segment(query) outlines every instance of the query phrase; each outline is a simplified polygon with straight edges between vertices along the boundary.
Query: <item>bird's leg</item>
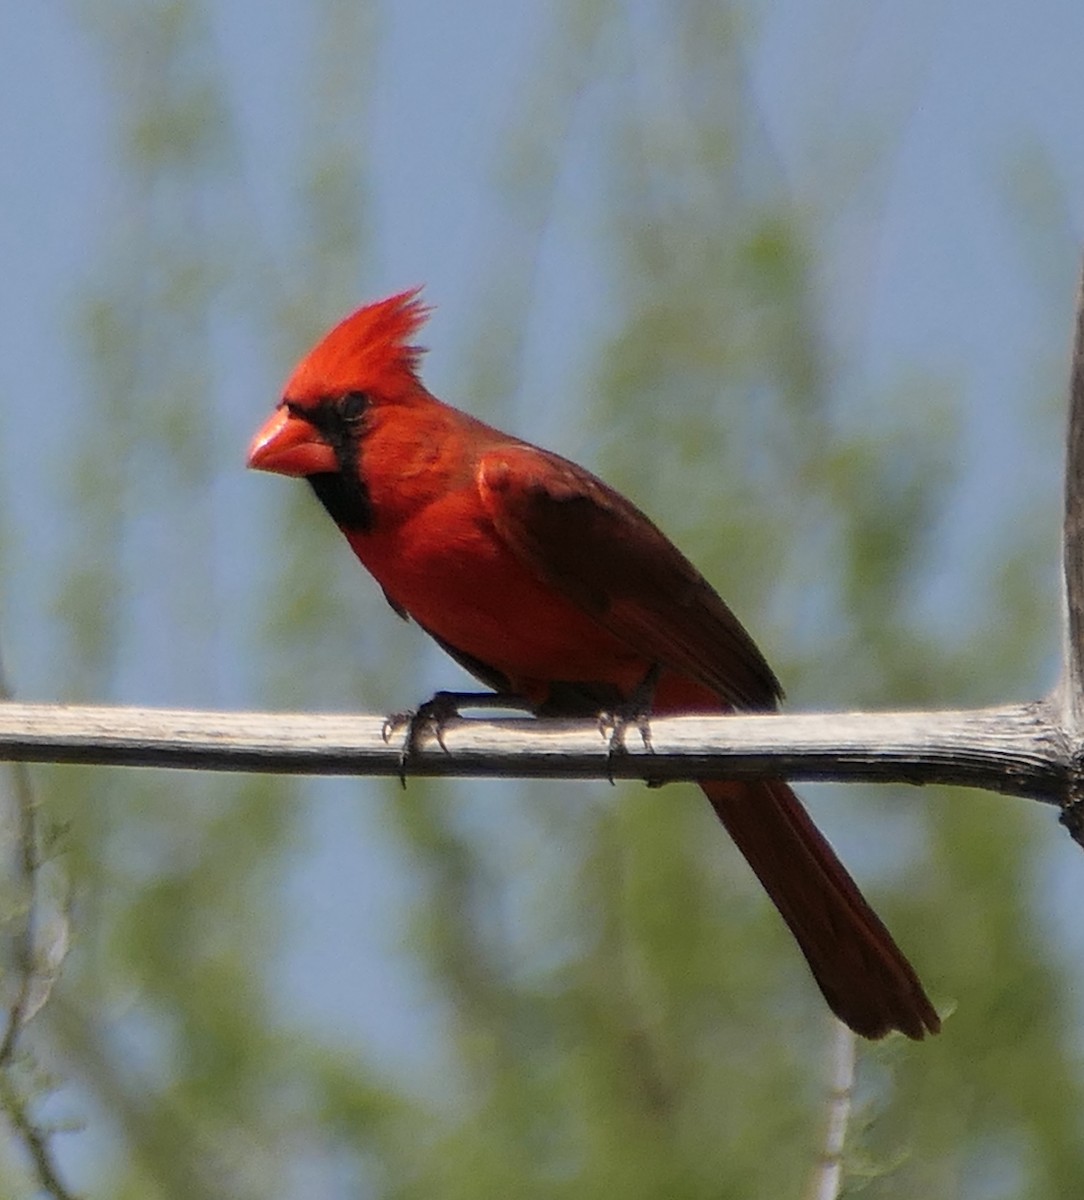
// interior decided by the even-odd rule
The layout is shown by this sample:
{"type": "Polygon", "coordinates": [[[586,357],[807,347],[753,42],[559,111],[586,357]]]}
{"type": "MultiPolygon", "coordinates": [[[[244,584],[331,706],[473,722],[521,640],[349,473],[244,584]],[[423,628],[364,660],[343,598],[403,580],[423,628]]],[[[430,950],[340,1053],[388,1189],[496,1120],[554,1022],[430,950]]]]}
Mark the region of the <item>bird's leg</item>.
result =
{"type": "Polygon", "coordinates": [[[406,786],[407,769],[411,760],[419,752],[421,735],[427,728],[433,733],[441,749],[448,753],[443,737],[444,726],[449,719],[460,716],[463,708],[490,708],[531,710],[531,705],[523,698],[513,693],[495,692],[461,692],[439,691],[415,709],[388,714],[381,733],[386,744],[400,727],[407,724],[407,730],[401,750],[399,778],[402,786],[406,786]]]}
{"type": "Polygon", "coordinates": [[[645,751],[653,752],[649,720],[655,692],[661,671],[660,664],[654,663],[641,681],[623,702],[599,714],[599,729],[601,734],[608,737],[608,764],[610,768],[609,776],[611,784],[615,782],[612,773],[612,761],[615,754],[626,751],[625,738],[628,725],[634,723],[638,729],[645,751]]]}

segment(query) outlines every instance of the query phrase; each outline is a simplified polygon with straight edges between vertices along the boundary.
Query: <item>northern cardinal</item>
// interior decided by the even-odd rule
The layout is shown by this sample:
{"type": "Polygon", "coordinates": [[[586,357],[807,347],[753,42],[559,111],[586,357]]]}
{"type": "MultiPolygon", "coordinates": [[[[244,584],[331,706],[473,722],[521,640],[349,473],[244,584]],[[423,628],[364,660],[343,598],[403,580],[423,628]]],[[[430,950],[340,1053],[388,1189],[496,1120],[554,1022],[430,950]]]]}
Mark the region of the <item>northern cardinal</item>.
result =
{"type": "MultiPolygon", "coordinates": [[[[421,350],[411,340],[429,313],[414,289],[362,308],[334,327],[297,366],[277,407],[250,444],[248,466],[305,479],[399,615],[412,618],[452,656],[490,688],[518,697],[538,715],[581,715],[641,703],[657,714],[774,709],[781,694],[776,678],[747,632],[699,572],[638,507],[574,462],[499,431],[433,397],[418,378],[421,350]]],[[[701,788],[794,935],[832,1011],[856,1032],[873,1039],[896,1029],[917,1040],[941,1024],[913,969],[786,782],[710,782],[701,788]]]]}

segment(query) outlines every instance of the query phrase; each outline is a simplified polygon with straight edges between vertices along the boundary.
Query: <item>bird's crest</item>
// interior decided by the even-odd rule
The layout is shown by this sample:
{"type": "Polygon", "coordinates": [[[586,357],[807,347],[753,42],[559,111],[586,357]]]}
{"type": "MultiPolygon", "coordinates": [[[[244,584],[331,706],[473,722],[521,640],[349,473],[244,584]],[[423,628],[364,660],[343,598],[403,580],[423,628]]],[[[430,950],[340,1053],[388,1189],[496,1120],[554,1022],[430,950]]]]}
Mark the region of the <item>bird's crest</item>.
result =
{"type": "Polygon", "coordinates": [[[420,300],[420,286],[358,309],[335,326],[300,362],[286,386],[284,394],[287,399],[302,402],[352,390],[385,390],[391,392],[417,382],[416,372],[423,348],[411,343],[410,339],[426,320],[431,309],[420,300]]]}

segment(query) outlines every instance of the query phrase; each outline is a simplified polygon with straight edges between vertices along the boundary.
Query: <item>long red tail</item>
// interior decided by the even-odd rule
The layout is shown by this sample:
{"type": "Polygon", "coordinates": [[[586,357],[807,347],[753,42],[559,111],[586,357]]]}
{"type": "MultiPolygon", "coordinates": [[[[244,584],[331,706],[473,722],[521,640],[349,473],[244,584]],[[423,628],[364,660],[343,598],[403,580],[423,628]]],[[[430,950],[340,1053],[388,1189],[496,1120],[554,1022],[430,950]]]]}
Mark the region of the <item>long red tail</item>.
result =
{"type": "Polygon", "coordinates": [[[832,1011],[854,1031],[868,1038],[880,1038],[895,1028],[915,1040],[940,1030],[940,1020],[915,972],[791,789],[782,781],[750,783],[709,781],[701,785],[724,826],[748,861],[796,939],[832,1011]]]}

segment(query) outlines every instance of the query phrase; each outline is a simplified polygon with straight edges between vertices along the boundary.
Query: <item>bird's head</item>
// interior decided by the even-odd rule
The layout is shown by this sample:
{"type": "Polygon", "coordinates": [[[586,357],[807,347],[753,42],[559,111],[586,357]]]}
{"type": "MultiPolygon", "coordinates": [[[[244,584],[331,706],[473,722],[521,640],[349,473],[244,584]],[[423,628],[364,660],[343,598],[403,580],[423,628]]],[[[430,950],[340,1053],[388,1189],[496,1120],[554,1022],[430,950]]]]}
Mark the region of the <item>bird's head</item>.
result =
{"type": "Polygon", "coordinates": [[[406,402],[423,392],[416,372],[422,349],[410,342],[430,311],[420,299],[417,288],[361,308],[334,327],[298,364],[284,389],[283,396],[270,419],[260,429],[249,446],[247,466],[281,474],[306,477],[339,472],[356,463],[356,444],[373,407],[406,402]]]}
{"type": "Polygon", "coordinates": [[[374,517],[367,485],[360,471],[361,445],[379,409],[428,399],[416,373],[422,349],[410,341],[429,313],[416,288],[359,309],[332,329],[299,363],[286,385],[280,403],[249,445],[247,466],[284,475],[306,477],[333,519],[345,530],[367,530],[374,517]]]}

